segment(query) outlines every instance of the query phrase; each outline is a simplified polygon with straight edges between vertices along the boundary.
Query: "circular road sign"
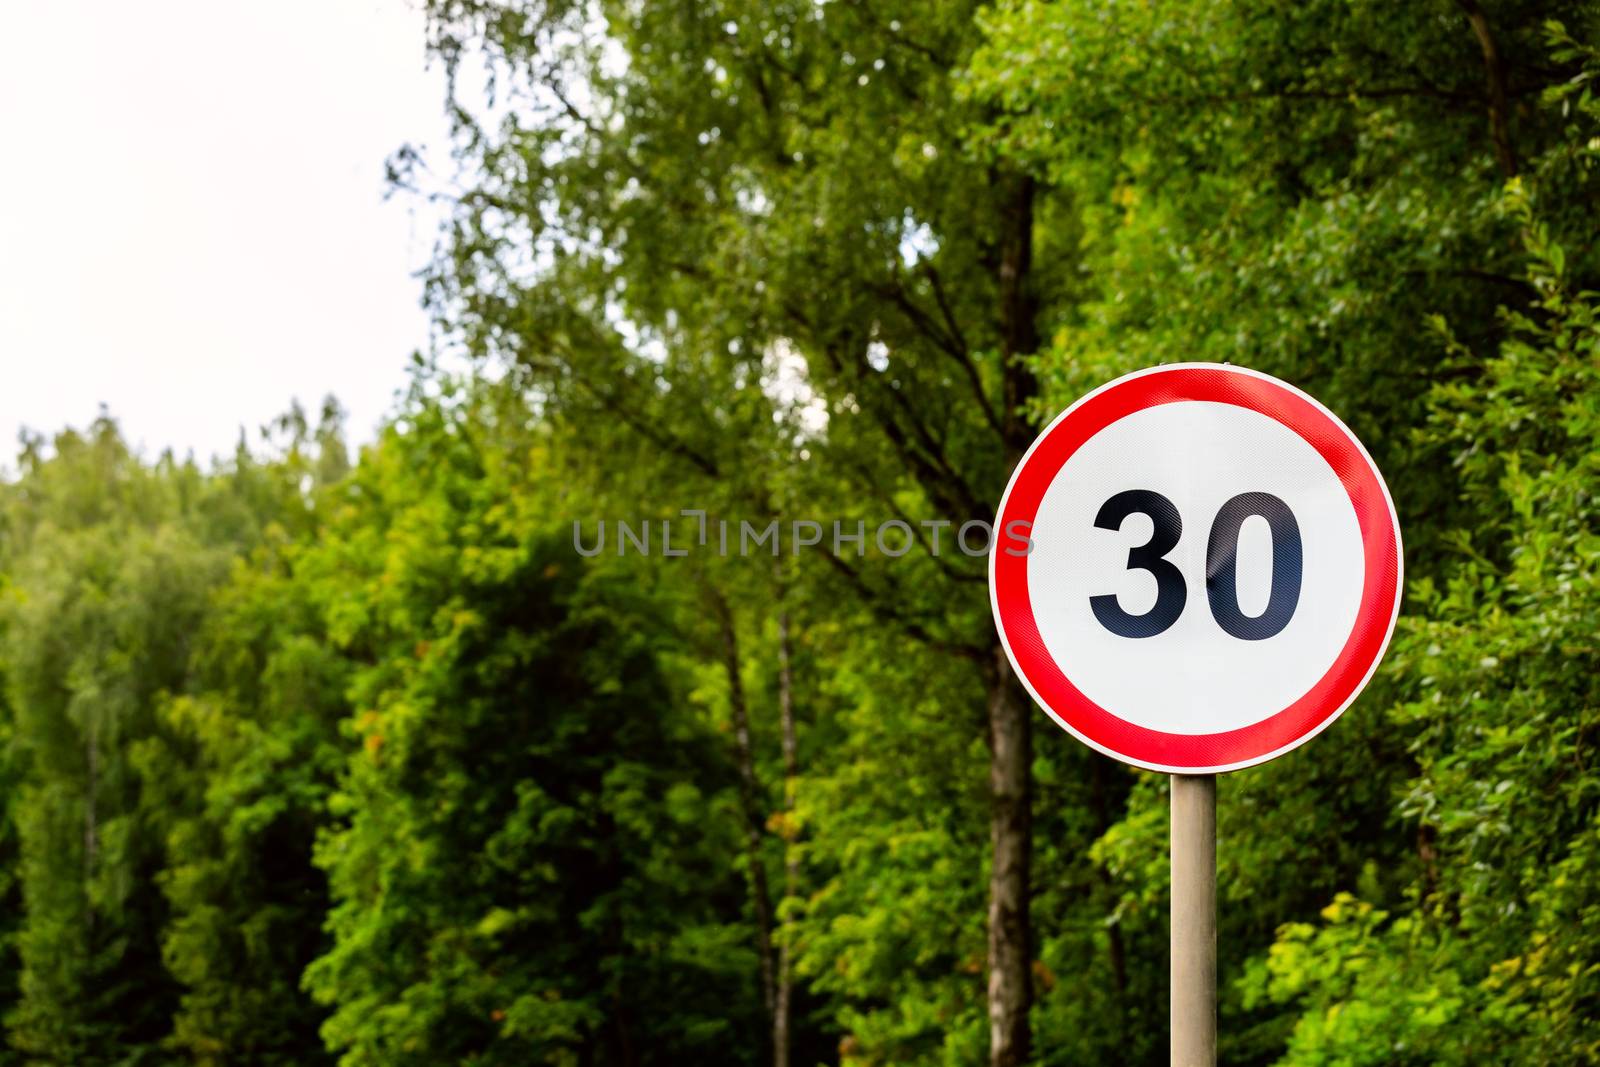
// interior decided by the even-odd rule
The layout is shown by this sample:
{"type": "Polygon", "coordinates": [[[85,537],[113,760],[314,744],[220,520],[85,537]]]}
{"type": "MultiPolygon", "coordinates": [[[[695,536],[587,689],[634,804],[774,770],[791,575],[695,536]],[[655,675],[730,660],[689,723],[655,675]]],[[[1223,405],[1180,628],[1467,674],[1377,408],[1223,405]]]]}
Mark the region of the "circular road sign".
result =
{"type": "Polygon", "coordinates": [[[1117,379],[1084,396],[1050,424],[1019,463],[1001,500],[990,562],[990,598],[1003,646],[1027,690],[1058,723],[1088,745],[1130,764],[1169,773],[1202,774],[1230,771],[1267,761],[1306,742],[1336,719],[1370,679],[1394,631],[1402,578],[1401,539],[1392,499],[1372,459],[1351,431],[1321,403],[1277,378],[1226,364],[1178,364],[1147,369],[1117,379]]]}

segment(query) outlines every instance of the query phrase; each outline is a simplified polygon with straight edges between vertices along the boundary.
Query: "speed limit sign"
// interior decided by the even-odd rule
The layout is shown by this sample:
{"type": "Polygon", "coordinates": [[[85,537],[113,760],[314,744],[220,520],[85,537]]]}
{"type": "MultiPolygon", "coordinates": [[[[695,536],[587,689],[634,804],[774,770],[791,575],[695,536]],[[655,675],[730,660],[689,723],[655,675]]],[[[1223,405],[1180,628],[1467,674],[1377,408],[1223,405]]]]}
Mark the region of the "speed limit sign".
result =
{"type": "Polygon", "coordinates": [[[990,563],[990,598],[1003,645],[1024,686],[1057,722],[1088,745],[1130,764],[1175,774],[1200,775],[1235,770],[1274,758],[1316,736],[1351,703],[1375,671],[1395,625],[1402,577],[1400,533],[1392,501],[1373,460],[1350,430],[1319,401],[1271,376],[1225,364],[1177,364],[1135,372],[1091,392],[1054,420],[1023,457],[1002,497],[990,563]]]}

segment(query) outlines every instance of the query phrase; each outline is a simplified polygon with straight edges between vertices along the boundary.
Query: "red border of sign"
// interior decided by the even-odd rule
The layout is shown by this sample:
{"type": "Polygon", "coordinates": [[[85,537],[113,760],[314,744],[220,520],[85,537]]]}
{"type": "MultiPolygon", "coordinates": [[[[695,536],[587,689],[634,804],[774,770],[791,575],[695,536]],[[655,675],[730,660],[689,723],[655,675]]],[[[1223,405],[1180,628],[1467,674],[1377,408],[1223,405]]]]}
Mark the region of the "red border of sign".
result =
{"type": "Polygon", "coordinates": [[[1055,419],[1023,457],[1001,501],[990,559],[990,600],[1004,649],[1030,694],[1059,724],[1090,746],[1128,763],[1168,773],[1217,773],[1259,764],[1301,745],[1331,724],[1356,697],[1372,675],[1390,640],[1398,613],[1403,568],[1399,526],[1392,500],[1377,468],[1357,438],[1335,415],[1309,395],[1269,375],[1229,365],[1194,363],[1151,368],[1119,378],[1086,395],[1055,419]],[[1263,720],[1232,731],[1200,735],[1168,733],[1135,725],[1100,707],[1074,686],[1045,648],[1032,610],[1027,581],[1028,556],[1003,551],[1016,542],[1003,535],[1014,521],[1033,522],[1042,497],[1061,468],[1080,446],[1111,423],[1142,409],[1180,401],[1208,401],[1238,405],[1275,419],[1308,441],[1329,464],[1349,492],[1363,538],[1366,576],[1351,636],[1325,675],[1295,702],[1263,720]]]}

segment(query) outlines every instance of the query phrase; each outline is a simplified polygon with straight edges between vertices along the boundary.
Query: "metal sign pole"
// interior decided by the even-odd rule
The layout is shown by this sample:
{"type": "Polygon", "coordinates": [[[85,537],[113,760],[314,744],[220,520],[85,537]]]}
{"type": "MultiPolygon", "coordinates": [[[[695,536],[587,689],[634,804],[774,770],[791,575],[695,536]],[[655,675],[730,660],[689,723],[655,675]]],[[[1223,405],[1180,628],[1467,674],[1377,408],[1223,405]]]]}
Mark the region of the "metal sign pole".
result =
{"type": "Polygon", "coordinates": [[[1170,1015],[1172,1067],[1215,1067],[1217,1040],[1216,995],[1216,896],[1215,829],[1216,780],[1215,775],[1171,775],[1171,914],[1170,937],[1171,976],[1170,1015]]]}

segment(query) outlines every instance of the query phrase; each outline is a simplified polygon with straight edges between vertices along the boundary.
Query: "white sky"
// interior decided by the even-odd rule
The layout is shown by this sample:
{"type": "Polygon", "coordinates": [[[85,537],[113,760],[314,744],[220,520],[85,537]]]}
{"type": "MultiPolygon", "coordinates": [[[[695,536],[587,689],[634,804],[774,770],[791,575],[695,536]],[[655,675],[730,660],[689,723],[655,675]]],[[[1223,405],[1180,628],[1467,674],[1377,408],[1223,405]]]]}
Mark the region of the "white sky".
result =
{"type": "Polygon", "coordinates": [[[204,458],[231,452],[242,425],[253,433],[298,398],[313,415],[330,391],[348,408],[350,436],[366,441],[403,382],[410,352],[426,346],[428,333],[414,271],[425,262],[434,238],[435,210],[403,195],[383,201],[383,160],[405,141],[425,146],[430,163],[447,171],[443,72],[425,64],[423,15],[406,0],[21,0],[6,4],[0,39],[0,468],[11,467],[20,426],[46,432],[88,423],[104,401],[130,440],[152,457],[166,446],[204,458]]]}

